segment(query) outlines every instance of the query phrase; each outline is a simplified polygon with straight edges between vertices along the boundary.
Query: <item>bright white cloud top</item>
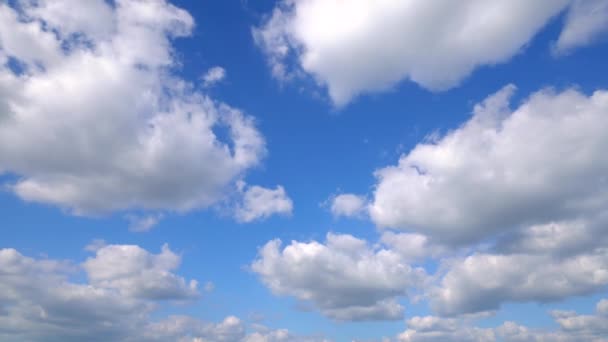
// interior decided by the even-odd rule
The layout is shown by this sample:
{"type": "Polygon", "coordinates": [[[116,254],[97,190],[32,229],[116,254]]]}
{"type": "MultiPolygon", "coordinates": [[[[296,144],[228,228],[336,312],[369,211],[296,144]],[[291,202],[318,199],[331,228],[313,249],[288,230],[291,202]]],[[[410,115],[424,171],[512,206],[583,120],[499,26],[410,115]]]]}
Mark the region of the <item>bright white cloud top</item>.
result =
{"type": "Polygon", "coordinates": [[[387,249],[369,246],[366,241],[347,235],[328,233],[325,243],[292,241],[290,245],[281,248],[281,240],[269,241],[259,252],[258,258],[252,263],[251,268],[272,291],[279,295],[291,295],[303,301],[311,303],[325,315],[338,321],[377,320],[395,320],[403,318],[403,308],[396,299],[406,295],[409,289],[425,281],[426,274],[423,269],[410,266],[399,254],[387,249]]]}
{"type": "Polygon", "coordinates": [[[433,91],[443,90],[456,86],[477,68],[506,62],[523,49],[538,32],[555,16],[573,6],[557,44],[559,50],[569,49],[587,44],[606,30],[606,3],[602,0],[541,0],[537,1],[517,0],[486,1],[482,0],[451,1],[439,0],[430,1],[400,0],[369,1],[365,0],[346,1],[334,0],[285,0],[279,2],[272,15],[259,27],[253,29],[253,36],[267,56],[274,76],[284,81],[304,72],[309,74],[321,85],[326,87],[334,105],[343,106],[359,94],[386,90],[405,78],[433,91]]]}
{"type": "Polygon", "coordinates": [[[120,0],[113,6],[102,0],[92,0],[83,5],[79,2],[52,0],[24,6],[21,14],[5,4],[0,4],[0,62],[0,109],[0,170],[19,175],[11,189],[24,200],[54,204],[78,214],[96,214],[136,208],[184,211],[208,206],[225,197],[225,190],[234,180],[259,162],[265,153],[265,142],[251,118],[194,90],[190,84],[171,72],[177,67],[171,39],[190,35],[195,20],[187,12],[164,1],[136,1],[120,0]],[[216,133],[217,128],[228,130],[227,138],[221,140],[216,133]],[[80,10],[75,14],[73,7],[76,3],[80,10]]]}
{"type": "Polygon", "coordinates": [[[274,189],[265,188],[257,185],[249,186],[241,182],[238,184],[242,200],[235,209],[235,218],[240,222],[250,222],[267,218],[273,215],[282,215],[286,216],[291,215],[293,208],[293,203],[282,186],[278,186],[274,189]]]}
{"type": "Polygon", "coordinates": [[[608,160],[605,152],[608,142],[605,128],[608,124],[608,92],[600,90],[588,96],[573,89],[561,91],[546,89],[533,94],[515,109],[511,109],[509,100],[515,90],[515,86],[508,86],[475,106],[472,118],[460,127],[435,140],[421,143],[400,158],[399,164],[376,171],[378,182],[370,209],[371,218],[378,226],[402,229],[411,229],[447,242],[459,243],[477,241],[494,234],[526,225],[547,223],[554,220],[570,220],[600,215],[606,209],[604,204],[608,196],[608,160]]]}

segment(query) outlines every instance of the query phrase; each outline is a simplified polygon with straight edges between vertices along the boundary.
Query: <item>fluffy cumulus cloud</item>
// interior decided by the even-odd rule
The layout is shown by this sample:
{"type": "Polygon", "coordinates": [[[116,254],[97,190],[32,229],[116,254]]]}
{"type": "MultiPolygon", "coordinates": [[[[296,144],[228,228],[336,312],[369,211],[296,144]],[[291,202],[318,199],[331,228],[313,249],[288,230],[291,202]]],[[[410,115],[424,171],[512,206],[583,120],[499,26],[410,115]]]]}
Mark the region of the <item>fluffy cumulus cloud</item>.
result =
{"type": "Polygon", "coordinates": [[[606,2],[602,0],[545,0],[541,1],[509,0],[492,1],[468,0],[463,2],[443,1],[379,1],[359,0],[346,2],[338,0],[282,0],[262,26],[253,29],[253,36],[267,56],[275,78],[286,79],[304,73],[310,74],[319,84],[327,87],[330,97],[336,105],[343,105],[359,94],[384,90],[406,78],[428,89],[441,90],[455,86],[478,67],[506,62],[525,47],[538,32],[554,17],[571,6],[566,23],[557,43],[558,49],[570,48],[588,43],[606,28],[606,2]]]}
{"type": "Polygon", "coordinates": [[[291,215],[293,208],[293,203],[282,186],[278,185],[275,189],[265,188],[257,185],[249,186],[239,181],[239,189],[242,199],[235,209],[235,218],[240,222],[251,222],[257,220],[264,219],[276,214],[281,215],[291,215]]]}
{"type": "Polygon", "coordinates": [[[443,318],[432,316],[410,318],[407,322],[407,330],[398,336],[398,341],[403,342],[481,342],[485,341],[492,342],[496,341],[513,342],[576,342],[580,341],[603,342],[608,341],[608,316],[604,310],[606,299],[598,302],[595,315],[582,315],[569,311],[554,311],[550,313],[559,328],[555,330],[548,330],[534,329],[509,321],[495,328],[481,328],[473,326],[468,320],[461,319],[443,318]]]}
{"type": "Polygon", "coordinates": [[[324,244],[316,241],[306,242],[293,241],[283,248],[279,240],[270,241],[260,249],[258,257],[252,264],[251,268],[274,294],[292,296],[308,304],[312,304],[325,315],[336,320],[368,320],[401,319],[403,315],[403,308],[397,299],[406,295],[407,290],[425,282],[426,275],[423,269],[410,266],[401,255],[380,246],[371,247],[364,241],[351,236],[329,233],[324,244]]]}
{"type": "Polygon", "coordinates": [[[171,272],[181,264],[181,257],[172,252],[167,245],[163,246],[160,254],[154,255],[135,245],[109,245],[99,248],[96,252],[96,256],[86,260],[83,265],[88,275],[89,280],[92,285],[114,289],[127,296],[151,299],[188,299],[198,296],[197,282],[193,280],[188,282],[171,272]]]}
{"type": "Polygon", "coordinates": [[[226,70],[220,66],[216,66],[211,68],[202,76],[203,84],[206,87],[210,87],[224,80],[226,76],[226,70]]]}
{"type": "Polygon", "coordinates": [[[421,143],[400,158],[398,165],[376,171],[378,182],[370,209],[371,218],[379,226],[413,230],[451,243],[474,242],[494,234],[529,225],[544,224],[553,221],[571,221],[601,215],[608,195],[608,161],[605,151],[608,146],[608,138],[604,129],[608,123],[608,92],[599,90],[590,95],[571,89],[559,92],[547,89],[534,93],[515,109],[510,109],[509,100],[516,87],[508,86],[474,107],[472,118],[458,128],[441,137],[421,143]]]}
{"type": "Polygon", "coordinates": [[[604,0],[575,0],[567,16],[565,26],[558,39],[555,45],[555,49],[557,53],[566,53],[575,48],[590,44],[595,40],[603,38],[608,32],[608,2],[604,0]]]}
{"type": "Polygon", "coordinates": [[[378,182],[370,208],[370,216],[378,226],[411,231],[400,234],[385,232],[382,238],[384,243],[411,260],[429,257],[439,258],[440,270],[436,277],[438,284],[426,289],[433,311],[443,315],[458,315],[499,309],[506,302],[544,302],[604,291],[608,285],[608,261],[606,231],[608,215],[604,204],[608,198],[608,160],[604,152],[608,145],[604,127],[608,127],[608,93],[602,89],[588,95],[573,89],[559,91],[545,89],[533,94],[512,110],[509,101],[516,87],[507,86],[474,107],[472,117],[461,126],[443,136],[431,138],[421,143],[400,158],[398,165],[376,171],[378,182]],[[455,245],[473,249],[462,256],[449,255],[455,251],[455,245]]]}
{"type": "Polygon", "coordinates": [[[547,301],[560,299],[602,291],[608,286],[608,251],[604,248],[566,258],[562,258],[545,255],[513,254],[506,255],[478,253],[452,263],[437,290],[432,291],[431,304],[438,313],[450,315],[498,309],[503,302],[547,301]]]}
{"type": "Polygon", "coordinates": [[[366,197],[353,194],[340,194],[331,198],[331,205],[330,209],[332,214],[336,217],[344,216],[345,217],[359,217],[364,215],[367,203],[366,197]]]}
{"type": "Polygon", "coordinates": [[[142,209],[181,211],[209,206],[223,197],[224,189],[259,162],[265,152],[265,143],[250,117],[193,89],[192,85],[173,72],[178,65],[172,46],[172,39],[189,35],[195,23],[189,13],[162,0],[118,0],[112,4],[103,0],[80,1],[70,0],[21,1],[0,4],[0,172],[12,174],[16,179],[10,187],[23,200],[54,204],[78,214],[98,214],[115,210],[142,209]]]}
{"type": "Polygon", "coordinates": [[[435,243],[425,235],[414,233],[396,233],[388,231],[382,234],[381,237],[381,242],[383,243],[393,251],[400,254],[403,258],[412,262],[419,262],[431,258],[437,258],[449,252],[451,250],[446,246],[435,243]]]}
{"type": "Polygon", "coordinates": [[[294,335],[285,330],[259,329],[249,332],[246,323],[236,317],[230,316],[217,323],[203,321],[189,316],[170,316],[159,319],[157,310],[164,301],[191,299],[196,293],[196,282],[186,283],[183,278],[173,273],[181,259],[165,246],[159,254],[152,254],[137,246],[97,244],[89,249],[97,249],[96,255],[86,260],[82,265],[49,259],[37,259],[25,256],[14,249],[0,249],[0,341],[52,342],[81,341],[156,342],[271,342],[326,341],[322,339],[308,339],[294,335]],[[87,276],[87,283],[69,280],[78,275],[81,265],[87,276]]]}

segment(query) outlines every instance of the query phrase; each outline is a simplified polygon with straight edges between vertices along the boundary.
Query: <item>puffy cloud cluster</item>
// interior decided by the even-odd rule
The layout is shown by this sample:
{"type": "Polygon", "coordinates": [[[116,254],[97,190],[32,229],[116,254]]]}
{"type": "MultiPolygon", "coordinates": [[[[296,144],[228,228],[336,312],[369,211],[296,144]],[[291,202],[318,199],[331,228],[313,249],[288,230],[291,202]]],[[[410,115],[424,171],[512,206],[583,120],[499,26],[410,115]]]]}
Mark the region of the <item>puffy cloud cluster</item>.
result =
{"type": "Polygon", "coordinates": [[[431,316],[410,318],[407,322],[408,329],[397,337],[399,342],[449,342],[453,341],[464,342],[500,341],[509,342],[576,342],[581,341],[604,342],[608,341],[608,316],[604,310],[607,300],[602,300],[597,304],[596,315],[582,315],[569,311],[552,311],[551,315],[559,327],[556,331],[527,328],[514,322],[508,321],[495,328],[481,328],[473,326],[466,320],[431,316]]]}
{"type": "Polygon", "coordinates": [[[336,105],[344,105],[359,94],[384,90],[407,78],[427,89],[442,90],[455,86],[480,66],[504,63],[524,48],[539,31],[556,15],[569,8],[568,16],[556,45],[559,51],[588,44],[605,31],[608,17],[605,0],[545,0],[541,1],[511,0],[488,1],[470,0],[462,2],[440,1],[381,1],[359,0],[346,2],[338,0],[283,0],[277,5],[272,14],[261,26],[253,29],[253,35],[257,43],[266,54],[274,76],[280,79],[287,79],[303,73],[309,74],[321,85],[327,87],[330,97],[336,105]]]}
{"type": "Polygon", "coordinates": [[[597,216],[605,209],[604,203],[608,198],[608,160],[605,153],[608,141],[604,128],[608,125],[608,92],[599,90],[588,96],[573,89],[557,92],[547,89],[534,93],[514,110],[510,109],[509,100],[515,88],[510,85],[475,106],[472,118],[460,127],[435,140],[421,143],[400,158],[399,164],[376,171],[378,182],[370,209],[371,218],[378,226],[412,230],[452,243],[474,242],[498,233],[524,226],[597,216]]]}
{"type": "Polygon", "coordinates": [[[336,320],[394,320],[403,318],[403,308],[396,299],[406,295],[408,290],[423,283],[426,279],[426,274],[423,269],[411,267],[399,253],[377,246],[371,247],[364,241],[351,236],[329,233],[324,244],[316,241],[306,242],[293,241],[288,245],[282,248],[280,239],[271,241],[261,248],[257,259],[252,263],[251,268],[275,294],[293,296],[300,300],[313,305],[325,315],[336,320]]]}
{"type": "Polygon", "coordinates": [[[508,86],[475,106],[471,120],[444,136],[431,138],[401,157],[398,165],[384,168],[376,172],[378,182],[370,208],[370,216],[378,226],[413,231],[405,234],[384,233],[383,241],[412,260],[419,260],[427,256],[444,256],[453,252],[449,246],[473,246],[483,241],[491,241],[484,248],[466,256],[441,259],[437,286],[427,289],[433,310],[443,315],[456,315],[497,309],[505,302],[544,302],[603,291],[608,285],[608,261],[606,231],[608,220],[605,204],[608,199],[608,160],[604,152],[608,146],[605,130],[608,124],[608,93],[602,90],[586,95],[572,89],[559,92],[547,89],[534,93],[515,109],[511,109],[509,103],[515,87],[508,86]]]}
{"type": "Polygon", "coordinates": [[[258,329],[248,334],[246,324],[236,317],[230,316],[218,323],[207,322],[188,316],[171,316],[160,319],[152,319],[153,315],[157,316],[157,308],[165,301],[181,301],[195,298],[198,294],[195,281],[188,282],[173,272],[179,265],[181,258],[164,245],[160,254],[153,254],[135,245],[106,245],[98,244],[88,249],[96,249],[96,255],[89,258],[81,265],[47,259],[36,259],[25,256],[13,249],[0,249],[0,341],[51,342],[90,341],[145,342],[300,342],[327,341],[322,339],[306,338],[294,335],[285,330],[258,329]],[[78,282],[70,280],[80,268],[85,271],[88,282],[78,282]]]}
{"type": "Polygon", "coordinates": [[[88,275],[90,283],[95,286],[117,290],[125,296],[158,300],[167,299],[187,299],[198,296],[197,282],[193,280],[189,282],[171,272],[177,268],[181,262],[181,257],[173,253],[166,244],[159,255],[154,255],[135,245],[109,245],[98,249],[94,258],[87,259],[83,265],[88,275]]]}
{"type": "Polygon", "coordinates": [[[0,172],[14,174],[18,178],[10,188],[24,200],[54,204],[78,214],[98,214],[116,210],[143,209],[180,211],[209,206],[223,198],[227,187],[258,163],[265,153],[265,143],[252,118],[195,90],[191,84],[173,72],[179,65],[172,47],[172,39],[190,35],[195,22],[189,13],[162,0],[118,0],[111,4],[104,0],[77,1],[73,0],[20,0],[0,4],[0,172]]]}
{"type": "Polygon", "coordinates": [[[332,198],[332,212],[349,216],[367,207],[373,222],[382,227],[406,231],[400,233],[384,231],[379,243],[370,248],[367,242],[345,235],[329,234],[325,243],[294,241],[283,249],[277,240],[267,243],[251,267],[275,294],[289,295],[311,303],[327,316],[343,320],[398,318],[402,313],[388,307],[380,311],[370,311],[403,295],[407,289],[419,285],[436,314],[452,316],[496,310],[505,302],[547,302],[604,291],[608,285],[608,262],[606,230],[608,219],[605,203],[608,198],[608,160],[604,152],[608,146],[605,130],[608,125],[608,93],[600,89],[589,96],[571,88],[560,92],[546,88],[527,97],[513,110],[509,104],[516,87],[509,85],[475,106],[472,117],[460,127],[444,135],[429,138],[401,157],[398,165],[384,168],[376,172],[378,183],[369,206],[360,196],[345,194],[332,198]],[[384,275],[390,269],[388,260],[368,269],[362,266],[372,264],[369,260],[382,260],[379,255],[391,255],[391,263],[407,273],[389,273],[405,275],[431,259],[439,264],[437,272],[428,282],[410,281],[416,278],[384,275]],[[353,288],[365,288],[355,297],[370,299],[363,310],[355,313],[351,293],[353,288]],[[372,270],[382,272],[372,276],[372,270]]]}
{"type": "Polygon", "coordinates": [[[235,218],[240,222],[251,222],[257,220],[264,219],[276,214],[281,215],[291,215],[293,208],[293,203],[282,186],[278,186],[274,189],[265,188],[257,185],[249,186],[241,182],[238,184],[242,199],[235,209],[235,218]]]}
{"type": "Polygon", "coordinates": [[[502,302],[544,301],[555,300],[602,291],[608,286],[608,250],[603,248],[565,258],[561,258],[544,255],[514,254],[505,255],[495,254],[474,254],[452,264],[443,278],[439,289],[432,291],[432,304],[439,313],[450,315],[498,309],[502,302]]]}

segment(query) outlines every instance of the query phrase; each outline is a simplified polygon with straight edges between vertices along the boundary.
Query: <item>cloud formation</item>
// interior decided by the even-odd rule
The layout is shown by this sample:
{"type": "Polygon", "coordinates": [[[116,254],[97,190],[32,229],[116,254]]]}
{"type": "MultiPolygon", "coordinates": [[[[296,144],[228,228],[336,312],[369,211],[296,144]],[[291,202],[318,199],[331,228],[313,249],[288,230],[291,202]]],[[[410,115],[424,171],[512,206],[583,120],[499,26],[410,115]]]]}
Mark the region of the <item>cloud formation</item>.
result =
{"type": "Polygon", "coordinates": [[[88,258],[82,265],[49,259],[36,259],[25,256],[14,249],[0,249],[0,341],[48,342],[105,341],[130,342],[302,342],[328,341],[322,338],[308,338],[295,335],[285,330],[259,329],[249,332],[246,323],[232,315],[217,323],[203,321],[190,316],[174,315],[158,319],[158,308],[163,302],[196,298],[197,293],[196,282],[188,283],[181,277],[172,272],[179,266],[181,258],[164,245],[160,254],[153,254],[135,245],[107,245],[97,244],[89,249],[97,249],[95,256],[88,258]],[[85,271],[88,280],[84,283],[69,280],[81,269],[85,271]]]}
{"type": "Polygon", "coordinates": [[[289,197],[283,187],[279,185],[274,189],[265,188],[257,185],[252,186],[248,186],[244,183],[240,182],[238,185],[241,193],[241,201],[235,209],[235,217],[238,222],[250,222],[267,218],[273,215],[291,215],[293,208],[293,202],[289,197]]]}
{"type": "Polygon", "coordinates": [[[319,85],[326,87],[334,105],[343,106],[359,94],[386,90],[402,80],[410,80],[425,88],[435,91],[447,89],[457,85],[477,68],[506,62],[523,49],[540,30],[555,16],[570,8],[567,20],[557,43],[557,49],[571,49],[588,43],[606,29],[606,3],[602,0],[483,1],[471,0],[456,3],[449,1],[377,1],[359,0],[346,2],[337,0],[284,0],[279,2],[270,16],[260,26],[253,29],[254,39],[266,55],[274,76],[282,81],[305,73],[311,75],[319,85]]]}
{"type": "Polygon", "coordinates": [[[316,241],[306,242],[293,241],[283,248],[280,240],[274,240],[269,242],[259,250],[258,258],[252,263],[251,268],[271,291],[278,295],[288,295],[313,305],[328,317],[341,321],[374,320],[397,320],[403,318],[403,308],[397,299],[406,295],[408,290],[415,286],[419,286],[427,277],[423,269],[411,267],[399,254],[385,248],[369,246],[366,241],[347,235],[328,233],[324,244],[316,241]]]}
{"type": "Polygon", "coordinates": [[[367,202],[365,197],[353,194],[340,194],[331,198],[331,212],[334,217],[357,217],[365,214],[367,202]]]}
{"type": "Polygon", "coordinates": [[[79,1],[63,0],[21,1],[22,6],[14,8],[2,3],[0,7],[0,51],[0,171],[19,176],[10,188],[23,200],[54,204],[77,214],[97,214],[130,209],[183,211],[212,205],[224,197],[225,189],[250,168],[258,164],[265,153],[265,143],[252,118],[193,89],[192,85],[173,72],[179,65],[172,47],[172,39],[190,35],[195,22],[189,13],[162,0],[118,0],[113,6],[103,0],[79,1]],[[227,134],[218,135],[218,130],[226,130],[227,134]]]}
{"type": "Polygon", "coordinates": [[[560,35],[555,45],[555,52],[561,54],[570,52],[574,49],[587,45],[598,39],[600,39],[608,33],[608,2],[604,0],[574,0],[567,16],[565,26],[560,35]]]}
{"type": "Polygon", "coordinates": [[[225,79],[226,75],[226,70],[220,66],[216,66],[211,68],[202,76],[203,84],[206,87],[210,87],[220,82],[225,79]]]}
{"type": "Polygon", "coordinates": [[[433,316],[419,317],[413,317],[407,321],[408,329],[398,336],[398,341],[403,342],[492,342],[496,341],[513,342],[548,342],[552,341],[567,342],[589,341],[598,342],[604,342],[608,341],[606,337],[608,333],[608,316],[604,310],[606,303],[605,299],[598,302],[595,315],[581,315],[571,311],[556,311],[549,312],[559,327],[555,330],[534,329],[509,321],[495,328],[482,328],[476,327],[466,320],[461,319],[443,318],[433,316]]]}
{"type": "Polygon", "coordinates": [[[534,93],[515,109],[511,109],[509,100],[515,90],[515,86],[509,85],[474,107],[472,118],[458,128],[441,137],[421,143],[400,158],[398,165],[376,170],[377,183],[370,209],[371,218],[378,226],[416,231],[441,241],[455,244],[476,242],[493,235],[526,226],[599,216],[608,197],[608,160],[605,153],[608,141],[604,128],[608,123],[608,92],[599,89],[589,96],[573,89],[557,92],[549,88],[534,93]]]}

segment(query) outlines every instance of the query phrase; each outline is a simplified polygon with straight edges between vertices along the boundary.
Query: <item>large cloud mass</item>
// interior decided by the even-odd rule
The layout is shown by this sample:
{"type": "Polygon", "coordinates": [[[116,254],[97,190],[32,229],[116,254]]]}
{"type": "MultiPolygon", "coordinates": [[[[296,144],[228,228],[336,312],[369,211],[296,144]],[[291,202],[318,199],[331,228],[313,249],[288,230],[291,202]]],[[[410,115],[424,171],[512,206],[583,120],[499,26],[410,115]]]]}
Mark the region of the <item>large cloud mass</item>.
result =
{"type": "Polygon", "coordinates": [[[253,29],[254,39],[267,55],[274,77],[286,79],[305,72],[313,76],[319,84],[327,87],[330,97],[336,105],[343,105],[359,94],[383,90],[404,79],[409,79],[428,89],[441,90],[455,86],[478,67],[506,62],[526,46],[550,19],[569,7],[573,7],[556,46],[560,51],[588,44],[606,29],[606,1],[572,0],[499,0],[495,1],[471,0],[457,2],[446,0],[421,1],[384,0],[380,1],[360,0],[349,1],[331,0],[281,0],[270,17],[259,27],[253,29]]]}
{"type": "Polygon", "coordinates": [[[253,332],[248,332],[247,324],[238,318],[230,316],[217,323],[203,321],[190,316],[176,315],[160,318],[158,309],[164,301],[192,299],[198,294],[195,281],[186,286],[185,279],[172,272],[179,266],[181,258],[164,245],[160,254],[153,254],[135,245],[103,245],[95,247],[97,253],[81,265],[49,259],[37,259],[25,256],[14,249],[0,249],[0,341],[49,342],[93,341],[146,342],[301,342],[327,341],[321,338],[308,338],[297,336],[284,329],[278,330],[256,327],[253,332]],[[86,272],[86,282],[77,282],[70,280],[81,269],[86,272]]]}
{"type": "Polygon", "coordinates": [[[549,89],[542,90],[532,95],[515,109],[510,109],[509,100],[515,88],[508,86],[475,107],[472,118],[460,127],[439,138],[422,143],[400,158],[398,165],[382,169],[376,172],[378,181],[370,211],[373,221],[380,226],[402,229],[412,229],[442,240],[456,243],[477,241],[497,233],[523,226],[599,216],[608,198],[608,159],[605,152],[608,147],[608,92],[600,90],[588,96],[572,89],[559,92],[549,89]]]}
{"type": "Polygon", "coordinates": [[[103,0],[79,1],[61,0],[23,1],[13,8],[4,3],[0,4],[0,172],[11,173],[19,177],[10,188],[24,200],[55,204],[81,214],[93,214],[134,208],[180,210],[205,207],[221,199],[225,187],[249,168],[257,164],[265,152],[265,144],[251,118],[194,90],[191,84],[176,76],[172,69],[178,66],[170,39],[189,35],[195,22],[187,12],[161,0],[119,0],[111,5],[103,0]]]}
{"type": "Polygon", "coordinates": [[[281,241],[277,240],[270,241],[260,250],[258,258],[252,264],[252,269],[275,294],[294,296],[300,300],[312,303],[325,315],[336,320],[395,320],[403,317],[403,307],[397,302],[397,298],[406,295],[408,289],[421,284],[427,278],[423,269],[411,267],[401,255],[388,249],[379,247],[371,247],[364,241],[349,235],[343,235],[328,233],[326,243],[292,241],[291,245],[281,248],[281,241]]]}

